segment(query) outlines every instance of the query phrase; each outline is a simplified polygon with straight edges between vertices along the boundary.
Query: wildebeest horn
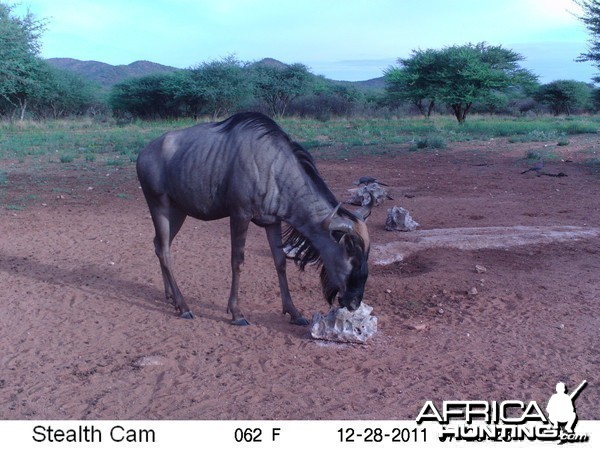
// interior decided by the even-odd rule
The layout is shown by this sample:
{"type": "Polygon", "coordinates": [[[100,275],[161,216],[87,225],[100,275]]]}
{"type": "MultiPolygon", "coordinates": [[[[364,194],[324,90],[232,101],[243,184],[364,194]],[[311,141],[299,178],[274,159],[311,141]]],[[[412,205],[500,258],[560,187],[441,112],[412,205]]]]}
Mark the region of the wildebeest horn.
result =
{"type": "Polygon", "coordinates": [[[345,233],[349,233],[353,232],[353,223],[350,219],[341,217],[337,216],[333,218],[329,225],[329,231],[339,231],[345,233]]]}
{"type": "Polygon", "coordinates": [[[354,210],[354,215],[363,220],[363,221],[367,219],[371,213],[373,206],[375,206],[376,200],[372,192],[371,191],[367,191],[370,197],[370,199],[368,203],[367,204],[360,207],[355,211],[354,210]]]}
{"type": "Polygon", "coordinates": [[[340,202],[334,209],[322,222],[322,227],[330,232],[334,231],[338,231],[346,233],[349,233],[353,231],[353,225],[352,221],[347,218],[340,217],[337,213],[341,205],[340,202]]]}
{"type": "Polygon", "coordinates": [[[339,203],[333,210],[322,222],[322,227],[325,229],[329,229],[329,226],[334,216],[335,216],[341,205],[341,203],[339,203]]]}

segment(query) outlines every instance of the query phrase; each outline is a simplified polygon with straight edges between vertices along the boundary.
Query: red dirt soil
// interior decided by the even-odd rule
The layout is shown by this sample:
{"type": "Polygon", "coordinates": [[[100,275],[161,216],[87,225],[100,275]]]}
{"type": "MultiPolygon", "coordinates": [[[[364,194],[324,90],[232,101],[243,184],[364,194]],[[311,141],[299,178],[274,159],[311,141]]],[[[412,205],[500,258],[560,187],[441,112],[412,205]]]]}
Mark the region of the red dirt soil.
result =
{"type": "MultiPolygon", "coordinates": [[[[379,332],[366,344],[337,344],[310,339],[309,328],[291,325],[281,311],[277,279],[263,231],[251,226],[241,284],[242,309],[252,326],[232,327],[226,309],[230,278],[228,221],[200,222],[189,218],[174,243],[175,274],[196,319],[181,320],[164,298],[161,274],[152,246],[153,228],[132,164],[120,167],[1,162],[9,180],[0,190],[3,206],[24,203],[24,209],[4,208],[0,211],[0,342],[0,419],[414,419],[426,400],[535,400],[544,407],[560,380],[571,390],[586,378],[588,383],[575,402],[580,420],[600,419],[600,238],[496,249],[462,250],[432,247],[386,267],[371,264],[365,299],[379,319],[379,332]],[[486,273],[477,273],[475,265],[485,266],[486,273]]],[[[341,201],[349,197],[346,190],[362,175],[372,175],[389,184],[394,199],[375,209],[368,223],[373,244],[402,240],[406,234],[384,230],[387,207],[405,206],[423,229],[506,226],[600,226],[599,172],[582,161],[600,150],[596,136],[573,137],[569,146],[553,148],[556,158],[547,162],[545,172],[565,172],[567,177],[536,176],[524,171],[526,151],[544,148],[540,143],[509,144],[505,139],[453,144],[444,150],[410,152],[404,147],[389,147],[387,155],[317,162],[321,173],[341,201]]],[[[321,294],[317,272],[309,267],[304,274],[290,266],[288,271],[292,296],[307,318],[329,309],[321,294]]]]}

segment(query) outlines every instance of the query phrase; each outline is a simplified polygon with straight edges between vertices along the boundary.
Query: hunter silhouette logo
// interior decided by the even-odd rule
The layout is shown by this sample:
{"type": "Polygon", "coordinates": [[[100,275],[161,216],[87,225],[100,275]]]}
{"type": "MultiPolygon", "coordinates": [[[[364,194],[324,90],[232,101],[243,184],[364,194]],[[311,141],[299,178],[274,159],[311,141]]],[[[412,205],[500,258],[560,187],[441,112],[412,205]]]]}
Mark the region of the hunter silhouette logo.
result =
{"type": "Polygon", "coordinates": [[[567,395],[567,389],[563,381],[556,384],[556,393],[551,396],[547,406],[548,418],[555,428],[559,429],[561,424],[564,424],[564,431],[569,434],[573,434],[574,433],[573,429],[577,421],[577,416],[574,404],[575,399],[587,384],[586,379],[571,393],[567,395]]]}
{"type": "Polygon", "coordinates": [[[568,394],[566,384],[560,381],[556,386],[556,393],[551,396],[546,407],[546,415],[536,401],[507,400],[503,401],[471,400],[465,401],[461,400],[443,401],[440,409],[431,401],[426,401],[416,419],[418,425],[424,422],[436,422],[443,426],[438,436],[440,441],[464,440],[469,441],[519,441],[528,440],[557,441],[561,444],[568,442],[589,442],[589,434],[575,434],[574,428],[578,419],[574,403],[576,399],[587,384],[585,380],[575,389],[568,394]]]}

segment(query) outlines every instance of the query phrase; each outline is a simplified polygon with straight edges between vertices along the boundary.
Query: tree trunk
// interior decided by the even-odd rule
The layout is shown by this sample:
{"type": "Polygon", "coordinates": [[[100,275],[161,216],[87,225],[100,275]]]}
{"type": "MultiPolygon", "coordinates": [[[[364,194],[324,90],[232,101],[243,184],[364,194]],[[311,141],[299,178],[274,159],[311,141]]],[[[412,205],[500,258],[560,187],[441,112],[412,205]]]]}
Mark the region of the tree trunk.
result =
{"type": "Polygon", "coordinates": [[[415,101],[414,100],[414,105],[418,108],[419,112],[425,117],[429,117],[428,116],[425,111],[422,103],[422,99],[420,99],[415,101]]]}
{"type": "Polygon", "coordinates": [[[451,107],[453,110],[454,114],[458,121],[461,125],[465,122],[467,114],[472,105],[472,102],[469,102],[464,105],[464,108],[462,104],[452,104],[451,107]]]}
{"type": "Polygon", "coordinates": [[[25,97],[23,100],[19,99],[20,115],[20,121],[23,123],[27,105],[27,100],[25,97]]]}
{"type": "Polygon", "coordinates": [[[429,104],[429,105],[427,113],[427,117],[429,118],[432,112],[435,105],[435,100],[431,100],[429,104]]]}
{"type": "Polygon", "coordinates": [[[462,105],[460,104],[452,104],[451,107],[457,120],[460,123],[458,124],[462,124],[464,121],[462,109],[462,105]]]}
{"type": "Polygon", "coordinates": [[[432,112],[435,105],[435,100],[430,100],[429,104],[426,111],[421,98],[419,100],[414,102],[415,106],[417,107],[419,111],[424,117],[428,118],[430,117],[432,112]]]}
{"type": "Polygon", "coordinates": [[[463,112],[462,123],[464,123],[466,119],[467,114],[470,109],[472,105],[472,102],[468,102],[470,103],[467,103],[465,108],[463,112]]]}

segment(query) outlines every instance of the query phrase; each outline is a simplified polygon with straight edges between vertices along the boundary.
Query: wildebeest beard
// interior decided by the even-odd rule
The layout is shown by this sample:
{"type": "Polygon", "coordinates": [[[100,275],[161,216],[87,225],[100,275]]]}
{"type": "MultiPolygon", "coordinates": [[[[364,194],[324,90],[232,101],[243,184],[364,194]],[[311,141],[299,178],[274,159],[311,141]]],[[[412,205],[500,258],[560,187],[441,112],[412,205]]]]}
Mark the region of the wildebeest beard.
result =
{"type": "MultiPolygon", "coordinates": [[[[290,226],[283,231],[283,245],[287,254],[291,254],[291,258],[298,267],[303,271],[307,265],[314,265],[321,268],[320,277],[323,294],[328,303],[332,305],[340,289],[331,281],[318,250],[312,244],[302,233],[290,226]]],[[[350,304],[355,298],[362,300],[366,280],[368,276],[368,255],[365,251],[365,245],[363,239],[356,235],[346,234],[344,238],[346,247],[351,261],[352,267],[346,282],[346,289],[340,301],[341,305],[352,309],[359,306],[350,304]]],[[[340,232],[334,232],[334,238],[339,242],[344,234],[340,232]]]]}

